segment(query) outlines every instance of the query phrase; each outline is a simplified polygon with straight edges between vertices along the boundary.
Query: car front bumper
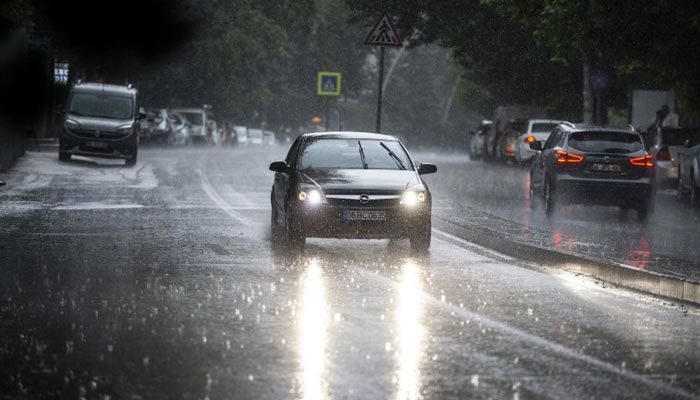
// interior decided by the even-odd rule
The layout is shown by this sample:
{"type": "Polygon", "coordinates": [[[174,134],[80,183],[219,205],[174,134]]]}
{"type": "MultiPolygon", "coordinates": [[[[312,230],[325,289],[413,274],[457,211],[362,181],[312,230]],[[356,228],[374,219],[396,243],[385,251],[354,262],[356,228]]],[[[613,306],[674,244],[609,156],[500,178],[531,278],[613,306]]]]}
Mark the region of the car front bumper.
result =
{"type": "Polygon", "coordinates": [[[327,204],[312,205],[304,203],[296,203],[293,209],[294,216],[305,237],[376,239],[389,238],[398,239],[409,238],[412,234],[426,228],[430,227],[431,208],[429,203],[410,207],[401,205],[395,206],[352,207],[327,204]],[[382,221],[359,221],[355,220],[349,221],[342,218],[345,210],[352,211],[385,211],[386,219],[382,221]]]}
{"type": "Polygon", "coordinates": [[[69,133],[64,132],[59,141],[59,151],[66,154],[122,159],[131,159],[136,156],[137,142],[135,132],[123,138],[115,139],[89,138],[80,137],[69,133]]]}

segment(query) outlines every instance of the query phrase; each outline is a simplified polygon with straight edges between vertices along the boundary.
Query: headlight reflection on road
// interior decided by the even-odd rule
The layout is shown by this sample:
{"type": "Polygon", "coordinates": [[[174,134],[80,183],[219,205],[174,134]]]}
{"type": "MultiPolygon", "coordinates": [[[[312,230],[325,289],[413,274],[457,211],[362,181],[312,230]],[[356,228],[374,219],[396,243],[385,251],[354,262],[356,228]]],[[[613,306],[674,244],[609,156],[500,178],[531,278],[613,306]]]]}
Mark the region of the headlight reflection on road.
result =
{"type": "Polygon", "coordinates": [[[419,267],[414,263],[410,261],[404,264],[401,275],[396,312],[396,330],[398,337],[397,372],[398,386],[396,400],[403,400],[416,399],[420,397],[420,364],[422,356],[422,344],[424,333],[424,328],[421,322],[423,310],[422,287],[419,267]]]}
{"type": "Polygon", "coordinates": [[[324,373],[326,357],[325,353],[327,340],[328,310],[322,271],[317,259],[311,259],[307,269],[301,280],[301,300],[299,317],[298,321],[299,351],[302,372],[301,381],[303,398],[308,400],[325,399],[325,378],[324,373]]]}

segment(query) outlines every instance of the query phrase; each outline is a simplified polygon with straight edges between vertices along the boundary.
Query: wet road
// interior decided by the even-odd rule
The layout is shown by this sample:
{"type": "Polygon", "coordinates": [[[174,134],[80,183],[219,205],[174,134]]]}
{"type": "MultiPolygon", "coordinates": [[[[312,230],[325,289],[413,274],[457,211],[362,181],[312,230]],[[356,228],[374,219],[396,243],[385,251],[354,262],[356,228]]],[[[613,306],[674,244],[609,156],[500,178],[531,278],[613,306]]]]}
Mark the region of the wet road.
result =
{"type": "MultiPolygon", "coordinates": [[[[523,234],[522,195],[508,200],[507,192],[526,193],[516,168],[502,172],[519,185],[512,188],[460,157],[437,156],[440,173],[427,179],[436,193],[434,242],[429,256],[412,257],[406,242],[311,240],[301,254],[275,252],[269,242],[269,161],[283,158],[286,148],[244,150],[198,149],[167,150],[143,149],[138,166],[132,169],[81,162],[59,163],[53,153],[30,153],[9,173],[2,175],[8,186],[0,191],[0,398],[190,399],[249,398],[263,399],[574,398],[700,398],[700,310],[600,284],[585,277],[520,262],[441,231],[442,225],[482,220],[485,227],[501,224],[504,239],[523,234]]],[[[587,212],[574,210],[565,220],[587,245],[595,229],[620,230],[592,227],[607,211],[589,221],[587,212]]],[[[690,245],[681,244],[677,252],[654,236],[649,241],[650,252],[695,262],[690,245]]],[[[544,246],[557,242],[542,223],[536,231],[544,246]]],[[[612,259],[625,252],[612,242],[612,259]]],[[[558,243],[570,243],[569,232],[558,243]]]]}
{"type": "Polygon", "coordinates": [[[661,190],[656,197],[656,208],[648,223],[640,223],[634,210],[622,214],[616,207],[578,206],[563,207],[550,221],[541,209],[531,213],[529,206],[529,166],[518,167],[513,165],[487,164],[458,156],[448,157],[428,154],[423,157],[440,159],[440,175],[431,187],[438,192],[439,204],[444,210],[436,216],[444,221],[487,232],[493,232],[511,241],[621,264],[700,282],[700,210],[678,201],[673,190],[661,190]]]}

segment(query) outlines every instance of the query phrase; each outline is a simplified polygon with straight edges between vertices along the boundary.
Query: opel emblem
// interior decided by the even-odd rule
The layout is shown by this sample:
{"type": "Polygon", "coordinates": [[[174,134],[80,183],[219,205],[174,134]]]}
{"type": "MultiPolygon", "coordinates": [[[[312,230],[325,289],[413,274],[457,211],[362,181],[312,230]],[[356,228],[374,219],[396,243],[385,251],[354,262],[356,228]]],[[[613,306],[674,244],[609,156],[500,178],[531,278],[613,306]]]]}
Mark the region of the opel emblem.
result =
{"type": "Polygon", "coordinates": [[[610,162],[610,158],[609,156],[605,156],[604,159],[605,162],[608,163],[610,162]]]}
{"type": "Polygon", "coordinates": [[[369,196],[365,194],[362,194],[360,197],[360,202],[364,204],[368,203],[369,201],[369,196]]]}

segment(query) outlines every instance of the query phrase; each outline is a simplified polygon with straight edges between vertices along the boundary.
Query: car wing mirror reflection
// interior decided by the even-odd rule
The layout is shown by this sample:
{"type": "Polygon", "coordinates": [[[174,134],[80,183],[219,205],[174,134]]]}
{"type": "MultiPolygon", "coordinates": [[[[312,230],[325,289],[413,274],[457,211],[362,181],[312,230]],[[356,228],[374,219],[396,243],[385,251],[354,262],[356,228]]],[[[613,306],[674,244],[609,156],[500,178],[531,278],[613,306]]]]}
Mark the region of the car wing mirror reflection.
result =
{"type": "Polygon", "coordinates": [[[542,149],[542,143],[536,140],[534,141],[529,143],[529,145],[530,149],[538,151],[541,151],[542,149]]]}
{"type": "Polygon", "coordinates": [[[431,163],[420,163],[419,167],[418,168],[418,174],[422,175],[427,174],[432,174],[437,172],[437,166],[431,163]]]}
{"type": "Polygon", "coordinates": [[[283,173],[288,171],[288,166],[285,161],[275,161],[275,162],[270,163],[269,170],[280,173],[283,173]]]}

